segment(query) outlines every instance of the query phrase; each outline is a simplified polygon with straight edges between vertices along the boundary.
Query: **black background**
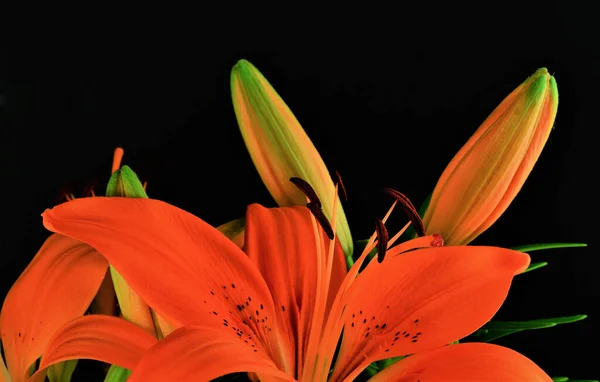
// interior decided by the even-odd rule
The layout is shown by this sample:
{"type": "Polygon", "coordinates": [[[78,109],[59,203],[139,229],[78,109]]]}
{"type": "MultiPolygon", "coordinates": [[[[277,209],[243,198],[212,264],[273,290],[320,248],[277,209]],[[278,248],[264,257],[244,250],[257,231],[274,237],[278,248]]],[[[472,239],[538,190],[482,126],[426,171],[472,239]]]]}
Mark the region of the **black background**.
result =
{"type": "Polygon", "coordinates": [[[560,99],[556,128],[524,188],[502,218],[473,244],[509,246],[542,242],[588,242],[587,248],[532,252],[532,261],[549,261],[549,266],[516,278],[510,296],[496,318],[520,320],[587,313],[591,316],[583,322],[517,334],[498,341],[532,358],[552,376],[564,375],[579,379],[599,377],[595,354],[600,319],[593,313],[600,295],[596,274],[598,268],[596,223],[597,141],[600,52],[592,11],[575,2],[532,5],[502,3],[487,9],[440,7],[429,4],[350,17],[342,14],[323,20],[300,19],[298,26],[251,22],[208,25],[209,14],[196,21],[149,22],[144,27],[129,24],[116,34],[110,25],[89,36],[74,28],[60,37],[41,32],[2,49],[0,84],[2,212],[0,300],[49,234],[42,228],[40,212],[54,205],[64,188],[77,194],[95,180],[100,194],[109,175],[113,149],[119,145],[125,148],[125,160],[148,184],[148,195],[177,205],[216,225],[243,215],[248,203],[274,204],[254,168],[238,130],[229,94],[229,72],[237,60],[245,57],[262,71],[296,115],[330,168],[341,173],[350,197],[345,207],[355,240],[370,235],[374,219],[384,213],[391,201],[380,192],[385,185],[402,191],[419,205],[429,193],[449,160],[499,102],[536,69],[545,65],[558,81],[560,99]]]}

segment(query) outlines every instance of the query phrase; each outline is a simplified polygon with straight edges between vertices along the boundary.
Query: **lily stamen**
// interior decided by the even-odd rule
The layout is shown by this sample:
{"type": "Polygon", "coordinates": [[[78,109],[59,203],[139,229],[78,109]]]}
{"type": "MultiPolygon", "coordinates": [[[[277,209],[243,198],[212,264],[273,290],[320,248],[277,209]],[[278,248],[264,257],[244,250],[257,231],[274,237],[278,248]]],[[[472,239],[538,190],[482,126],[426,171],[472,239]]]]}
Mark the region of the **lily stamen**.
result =
{"type": "Polygon", "coordinates": [[[346,201],[348,200],[348,195],[345,187],[342,180],[340,173],[336,170],[335,173],[336,179],[342,193],[342,198],[343,196],[345,202],[346,201]]]}
{"type": "Polygon", "coordinates": [[[312,186],[306,181],[298,177],[291,177],[289,180],[299,189],[304,193],[306,197],[320,209],[322,208],[321,202],[316,192],[312,186]]]}
{"type": "Polygon", "coordinates": [[[311,212],[326,234],[331,241],[334,237],[334,232],[331,225],[324,214],[320,206],[318,206],[315,202],[311,201],[306,205],[311,212]]]}
{"type": "Polygon", "coordinates": [[[393,197],[398,201],[399,201],[403,210],[408,216],[411,221],[416,232],[418,236],[424,236],[425,234],[424,224],[415,207],[409,199],[403,194],[396,190],[389,188],[385,188],[384,191],[388,194],[393,197]]]}
{"type": "Polygon", "coordinates": [[[377,218],[376,222],[377,242],[377,260],[379,263],[383,262],[388,247],[388,243],[389,235],[387,229],[381,220],[377,218]]]}

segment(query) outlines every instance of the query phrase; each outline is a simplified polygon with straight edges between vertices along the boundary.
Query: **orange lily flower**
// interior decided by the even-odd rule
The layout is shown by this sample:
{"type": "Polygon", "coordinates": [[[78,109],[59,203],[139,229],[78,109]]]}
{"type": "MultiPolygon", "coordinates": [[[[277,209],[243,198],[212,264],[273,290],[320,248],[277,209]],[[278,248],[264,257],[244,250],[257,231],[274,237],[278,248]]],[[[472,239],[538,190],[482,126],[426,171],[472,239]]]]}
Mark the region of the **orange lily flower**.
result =
{"type": "Polygon", "coordinates": [[[39,251],[11,288],[4,301],[0,315],[0,334],[6,360],[6,367],[0,354],[0,382],[22,382],[29,378],[31,367],[47,349],[52,336],[59,328],[72,319],[84,315],[104,278],[108,265],[104,257],[91,247],[76,240],[59,234],[53,234],[45,242],[39,251]]]}
{"type": "MultiPolygon", "coordinates": [[[[343,253],[328,222],[316,208],[314,199],[307,207],[266,208],[255,204],[247,207],[244,252],[216,229],[191,214],[158,200],[121,198],[89,198],[71,201],[43,212],[44,224],[48,229],[86,242],[102,253],[146,303],[177,328],[150,348],[134,366],[129,381],[194,381],[209,380],[234,372],[252,372],[262,380],[351,381],[373,361],[417,353],[406,359],[438,359],[429,353],[475,331],[494,315],[506,297],[513,277],[527,268],[530,260],[527,254],[496,247],[441,247],[440,236],[430,235],[392,246],[398,235],[388,241],[384,224],[392,209],[378,225],[377,240],[375,233],[353,267],[346,273],[343,253]],[[379,249],[378,261],[371,261],[359,275],[360,267],[376,244],[379,249]],[[335,350],[341,337],[339,353],[335,350]]],[[[509,353],[501,360],[516,366],[515,374],[528,381],[551,380],[532,363],[521,360],[524,356],[509,353]]],[[[82,346],[80,351],[88,357],[106,357],[106,353],[93,355],[93,348],[82,346]]],[[[71,334],[66,330],[52,341],[60,344],[71,334]]],[[[481,360],[495,363],[495,352],[489,357],[482,355],[481,360]]],[[[465,353],[464,357],[480,357],[476,349],[465,353]]],[[[44,355],[50,360],[57,358],[52,351],[44,355]]],[[[96,323],[92,330],[100,330],[101,323],[96,323]]],[[[421,369],[412,367],[417,377],[421,369]]]]}
{"type": "Polygon", "coordinates": [[[346,256],[352,257],[353,243],[349,226],[342,206],[334,189],[334,183],[325,164],[314,145],[290,109],[264,76],[248,60],[240,60],[233,68],[231,74],[231,91],[233,104],[239,127],[249,153],[265,185],[279,206],[283,207],[305,204],[305,196],[288,180],[292,177],[300,177],[310,183],[314,188],[318,197],[323,201],[323,211],[329,220],[332,216],[333,197],[337,199],[337,223],[334,227],[346,256]]]}
{"type": "Polygon", "coordinates": [[[556,80],[543,68],[537,71],[503,100],[450,162],[437,183],[424,219],[427,233],[440,233],[448,245],[465,245],[469,243],[491,226],[508,207],[523,185],[540,155],[554,124],[558,105],[558,94],[556,80]]]}

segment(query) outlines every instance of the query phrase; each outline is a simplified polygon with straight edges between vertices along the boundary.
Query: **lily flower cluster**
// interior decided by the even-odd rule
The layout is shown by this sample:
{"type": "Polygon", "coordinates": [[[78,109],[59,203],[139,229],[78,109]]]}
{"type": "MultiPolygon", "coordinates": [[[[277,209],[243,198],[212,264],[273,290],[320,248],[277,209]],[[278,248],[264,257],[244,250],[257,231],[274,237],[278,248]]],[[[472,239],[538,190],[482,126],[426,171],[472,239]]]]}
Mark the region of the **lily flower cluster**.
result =
{"type": "MultiPolygon", "coordinates": [[[[373,381],[553,381],[533,360],[508,348],[489,343],[490,338],[540,326],[540,320],[493,332],[503,323],[491,321],[504,302],[514,277],[534,268],[527,252],[544,246],[515,249],[468,245],[502,215],[524,184],[551,133],[558,107],[557,84],[546,69],[539,69],[504,99],[451,161],[438,181],[423,214],[399,190],[385,189],[394,202],[377,223],[370,238],[355,246],[344,210],[345,189],[339,176],[332,177],[317,150],[282,98],[251,63],[241,59],[231,71],[231,95],[240,130],[254,164],[278,207],[249,204],[244,217],[215,228],[188,212],[160,200],[148,198],[146,188],[128,166],[121,166],[123,149],[115,150],[112,174],[104,196],[73,198],[42,213],[43,225],[52,233],[5,298],[0,317],[0,331],[5,362],[0,356],[0,382],[70,381],[78,359],[92,359],[107,363],[106,381],[208,381],[241,372],[254,381],[352,381],[367,376],[373,381]],[[405,228],[391,236],[385,222],[398,209],[408,216],[405,228]]],[[[576,321],[586,316],[559,318],[555,323],[576,321]]]]}

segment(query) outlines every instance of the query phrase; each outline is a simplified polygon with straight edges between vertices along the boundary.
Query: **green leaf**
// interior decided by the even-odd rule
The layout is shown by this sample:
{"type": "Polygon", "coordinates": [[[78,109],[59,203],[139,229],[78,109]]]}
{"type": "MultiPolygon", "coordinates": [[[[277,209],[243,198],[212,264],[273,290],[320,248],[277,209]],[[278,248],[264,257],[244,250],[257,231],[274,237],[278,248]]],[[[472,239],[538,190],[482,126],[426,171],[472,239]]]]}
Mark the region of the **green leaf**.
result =
{"type": "Polygon", "coordinates": [[[582,247],[587,247],[587,244],[583,243],[540,243],[538,244],[534,244],[519,246],[511,248],[516,251],[528,253],[534,251],[549,249],[569,248],[582,247]]]}
{"type": "Polygon", "coordinates": [[[77,359],[73,359],[58,363],[51,366],[47,369],[47,376],[50,382],[70,382],[74,371],[77,365],[78,361],[77,359]]]}
{"type": "Polygon", "coordinates": [[[365,370],[367,374],[371,377],[375,376],[380,370],[376,362],[371,364],[365,369],[365,370]]]}
{"type": "Polygon", "coordinates": [[[386,359],[379,361],[376,362],[378,366],[381,370],[385,368],[390,366],[395,363],[406,357],[407,356],[397,356],[399,357],[395,357],[386,359]]]}
{"type": "Polygon", "coordinates": [[[142,198],[148,198],[142,184],[137,176],[129,166],[123,166],[122,168],[115,171],[110,178],[107,186],[106,195],[108,197],[119,197],[142,198]]]}
{"type": "Polygon", "coordinates": [[[588,315],[573,315],[575,316],[570,316],[554,318],[540,319],[525,321],[491,321],[486,324],[479,330],[472,335],[473,339],[479,342],[490,342],[496,339],[512,334],[527,330],[547,328],[555,326],[559,324],[564,324],[576,322],[585,319],[588,315]]]}
{"type": "Polygon", "coordinates": [[[126,369],[116,365],[111,365],[104,380],[104,382],[123,382],[127,380],[131,374],[131,370],[126,369]]]}
{"type": "Polygon", "coordinates": [[[533,263],[524,271],[520,274],[523,274],[533,270],[541,268],[549,264],[546,262],[536,262],[538,263],[533,263]]]}
{"type": "Polygon", "coordinates": [[[600,382],[597,380],[572,380],[567,377],[552,377],[552,381],[557,382],[596,382],[600,382]]]}
{"type": "Polygon", "coordinates": [[[488,330],[503,329],[534,329],[548,327],[547,325],[554,326],[558,324],[563,324],[576,322],[587,318],[587,315],[572,315],[574,316],[569,316],[553,318],[540,319],[525,321],[489,321],[483,328],[488,330]]]}

